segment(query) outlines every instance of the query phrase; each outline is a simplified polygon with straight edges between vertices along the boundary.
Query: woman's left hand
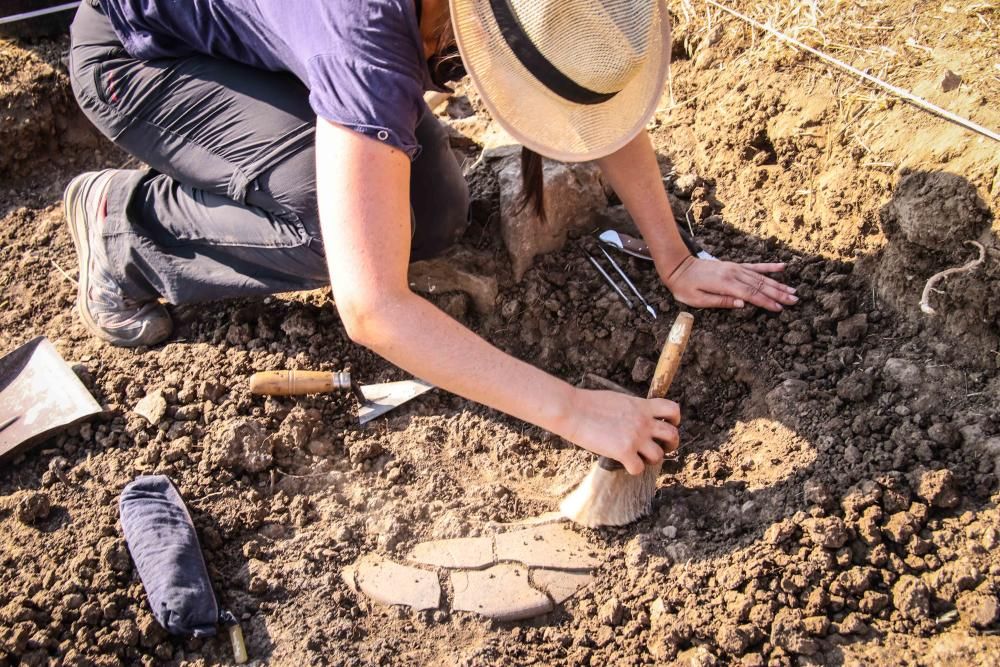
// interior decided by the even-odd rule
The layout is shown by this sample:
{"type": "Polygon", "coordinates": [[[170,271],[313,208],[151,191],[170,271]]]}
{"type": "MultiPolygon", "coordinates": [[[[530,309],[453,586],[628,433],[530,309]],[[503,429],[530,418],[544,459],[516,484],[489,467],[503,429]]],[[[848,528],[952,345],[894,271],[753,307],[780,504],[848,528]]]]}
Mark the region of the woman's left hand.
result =
{"type": "Polygon", "coordinates": [[[778,313],[786,306],[794,305],[799,300],[794,294],[795,290],[765,275],[784,271],[784,263],[770,263],[740,264],[726,261],[702,260],[690,255],[663,281],[678,301],[692,307],[711,308],[742,308],[748,303],[778,313]]]}

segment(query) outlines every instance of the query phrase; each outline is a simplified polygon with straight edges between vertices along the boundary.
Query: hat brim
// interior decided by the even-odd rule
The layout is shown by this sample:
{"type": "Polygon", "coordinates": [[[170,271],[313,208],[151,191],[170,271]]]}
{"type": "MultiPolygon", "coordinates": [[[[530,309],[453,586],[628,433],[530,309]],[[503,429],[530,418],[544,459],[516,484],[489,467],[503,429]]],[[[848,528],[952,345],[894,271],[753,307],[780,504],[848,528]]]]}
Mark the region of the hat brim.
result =
{"type": "Polygon", "coordinates": [[[467,71],[482,99],[496,121],[518,142],[541,155],[564,162],[589,161],[610,155],[628,143],[643,129],[655,112],[669,74],[671,31],[665,0],[658,0],[658,10],[645,64],[622,90],[609,100],[595,104],[576,104],[553,92],[532,75],[507,45],[493,16],[489,0],[449,0],[452,22],[458,46],[467,71]]]}

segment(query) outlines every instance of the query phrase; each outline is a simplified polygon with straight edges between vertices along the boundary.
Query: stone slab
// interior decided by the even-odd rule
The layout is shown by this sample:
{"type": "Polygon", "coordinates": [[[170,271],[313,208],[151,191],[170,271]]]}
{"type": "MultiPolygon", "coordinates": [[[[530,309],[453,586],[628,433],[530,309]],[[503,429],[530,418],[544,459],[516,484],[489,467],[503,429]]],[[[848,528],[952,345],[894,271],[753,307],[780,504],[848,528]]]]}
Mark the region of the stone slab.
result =
{"type": "Polygon", "coordinates": [[[516,561],[532,567],[559,569],[593,569],[601,563],[587,540],[564,524],[546,524],[516,531],[501,533],[495,536],[496,554],[499,561],[516,561]]]}
{"type": "Polygon", "coordinates": [[[439,582],[435,573],[391,562],[372,559],[364,559],[357,564],[354,576],[358,588],[374,601],[387,605],[405,605],[417,610],[437,609],[440,605],[441,591],[439,582]]]}
{"type": "Polygon", "coordinates": [[[473,537],[431,541],[416,545],[409,557],[411,561],[429,565],[451,568],[464,568],[479,569],[494,564],[493,539],[489,537],[473,537]]]}
{"type": "Polygon", "coordinates": [[[547,596],[530,585],[526,568],[511,564],[503,563],[484,570],[462,571],[451,571],[451,581],[454,595],[453,610],[473,612],[500,621],[512,621],[530,618],[549,612],[554,608],[552,602],[547,596]]]}
{"type": "Polygon", "coordinates": [[[561,604],[574,595],[593,581],[593,576],[588,572],[583,572],[538,568],[531,571],[532,581],[535,587],[547,592],[555,604],[561,604]]]}

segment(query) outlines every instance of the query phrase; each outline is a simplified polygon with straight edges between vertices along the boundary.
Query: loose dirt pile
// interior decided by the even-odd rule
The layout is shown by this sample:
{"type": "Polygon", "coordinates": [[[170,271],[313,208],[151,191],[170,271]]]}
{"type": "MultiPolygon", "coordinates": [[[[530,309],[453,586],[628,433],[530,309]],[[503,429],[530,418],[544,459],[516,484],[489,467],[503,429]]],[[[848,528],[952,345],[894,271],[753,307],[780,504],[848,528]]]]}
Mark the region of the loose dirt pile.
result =
{"type": "MultiPolygon", "coordinates": [[[[347,341],[327,291],[173,310],[180,327],[175,340],[156,350],[119,351],[90,339],[71,311],[75,260],[59,202],[62,187],[79,169],[126,165],[127,158],[93,135],[73,112],[60,56],[67,40],[27,44],[0,42],[3,159],[0,166],[0,351],[47,334],[108,411],[101,420],[72,429],[0,470],[0,528],[4,533],[0,579],[0,664],[214,664],[228,661],[226,641],[169,639],[152,619],[117,525],[117,495],[138,473],[163,473],[174,479],[190,505],[222,604],[241,618],[252,657],[273,664],[872,664],[997,664],[1000,660],[998,464],[1000,453],[1000,222],[1000,161],[996,145],[879,95],[696,4],[677,1],[673,87],[651,127],[676,214],[714,254],[732,260],[789,262],[785,280],[798,288],[801,304],[778,315],[751,310],[696,313],[696,332],[672,395],[684,407],[683,448],[665,467],[652,515],[628,528],[583,532],[606,555],[593,583],[559,608],[530,622],[499,624],[462,612],[412,612],[374,605],[343,582],[342,569],[371,554],[399,561],[421,541],[471,536],[548,511],[588,468],[592,457],[539,430],[436,390],[363,430],[353,423],[353,398],[263,399],[249,395],[246,379],[256,370],[289,367],[334,370],[349,364],[366,383],[402,378],[401,372],[347,341]],[[983,267],[941,283],[931,319],[916,307],[926,278],[974,256],[965,240],[978,240],[988,251],[983,267]]],[[[623,265],[662,316],[656,323],[623,307],[580,251],[594,246],[589,230],[629,221],[608,193],[588,227],[548,231],[562,249],[524,261],[504,210],[505,151],[492,147],[493,128],[471,94],[447,106],[456,148],[468,156],[474,223],[450,264],[419,267],[413,280],[434,302],[499,346],[577,384],[593,383],[595,375],[642,394],[677,307],[647,264],[631,259],[623,265]]],[[[989,7],[889,2],[810,15],[808,2],[770,16],[778,26],[989,126],[1000,127],[1000,88],[992,70],[1000,15],[989,7]],[[943,93],[945,69],[962,76],[962,86],[943,93]]],[[[554,172],[570,191],[593,193],[586,169],[554,172]]]]}

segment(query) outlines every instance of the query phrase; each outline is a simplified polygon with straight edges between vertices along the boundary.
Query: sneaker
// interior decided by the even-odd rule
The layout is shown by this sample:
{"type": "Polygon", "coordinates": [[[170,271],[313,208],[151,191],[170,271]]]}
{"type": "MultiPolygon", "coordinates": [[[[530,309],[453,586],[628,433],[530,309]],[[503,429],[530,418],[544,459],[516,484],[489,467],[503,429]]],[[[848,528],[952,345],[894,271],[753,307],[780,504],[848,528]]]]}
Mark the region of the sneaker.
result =
{"type": "Polygon", "coordinates": [[[126,296],[109,271],[100,230],[106,214],[106,195],[114,170],[106,170],[99,172],[88,172],[74,178],[64,192],[64,211],[79,259],[78,295],[77,304],[80,315],[85,325],[93,334],[114,345],[130,347],[155,345],[168,337],[172,330],[172,321],[164,306],[155,300],[139,301],[126,296]]]}

